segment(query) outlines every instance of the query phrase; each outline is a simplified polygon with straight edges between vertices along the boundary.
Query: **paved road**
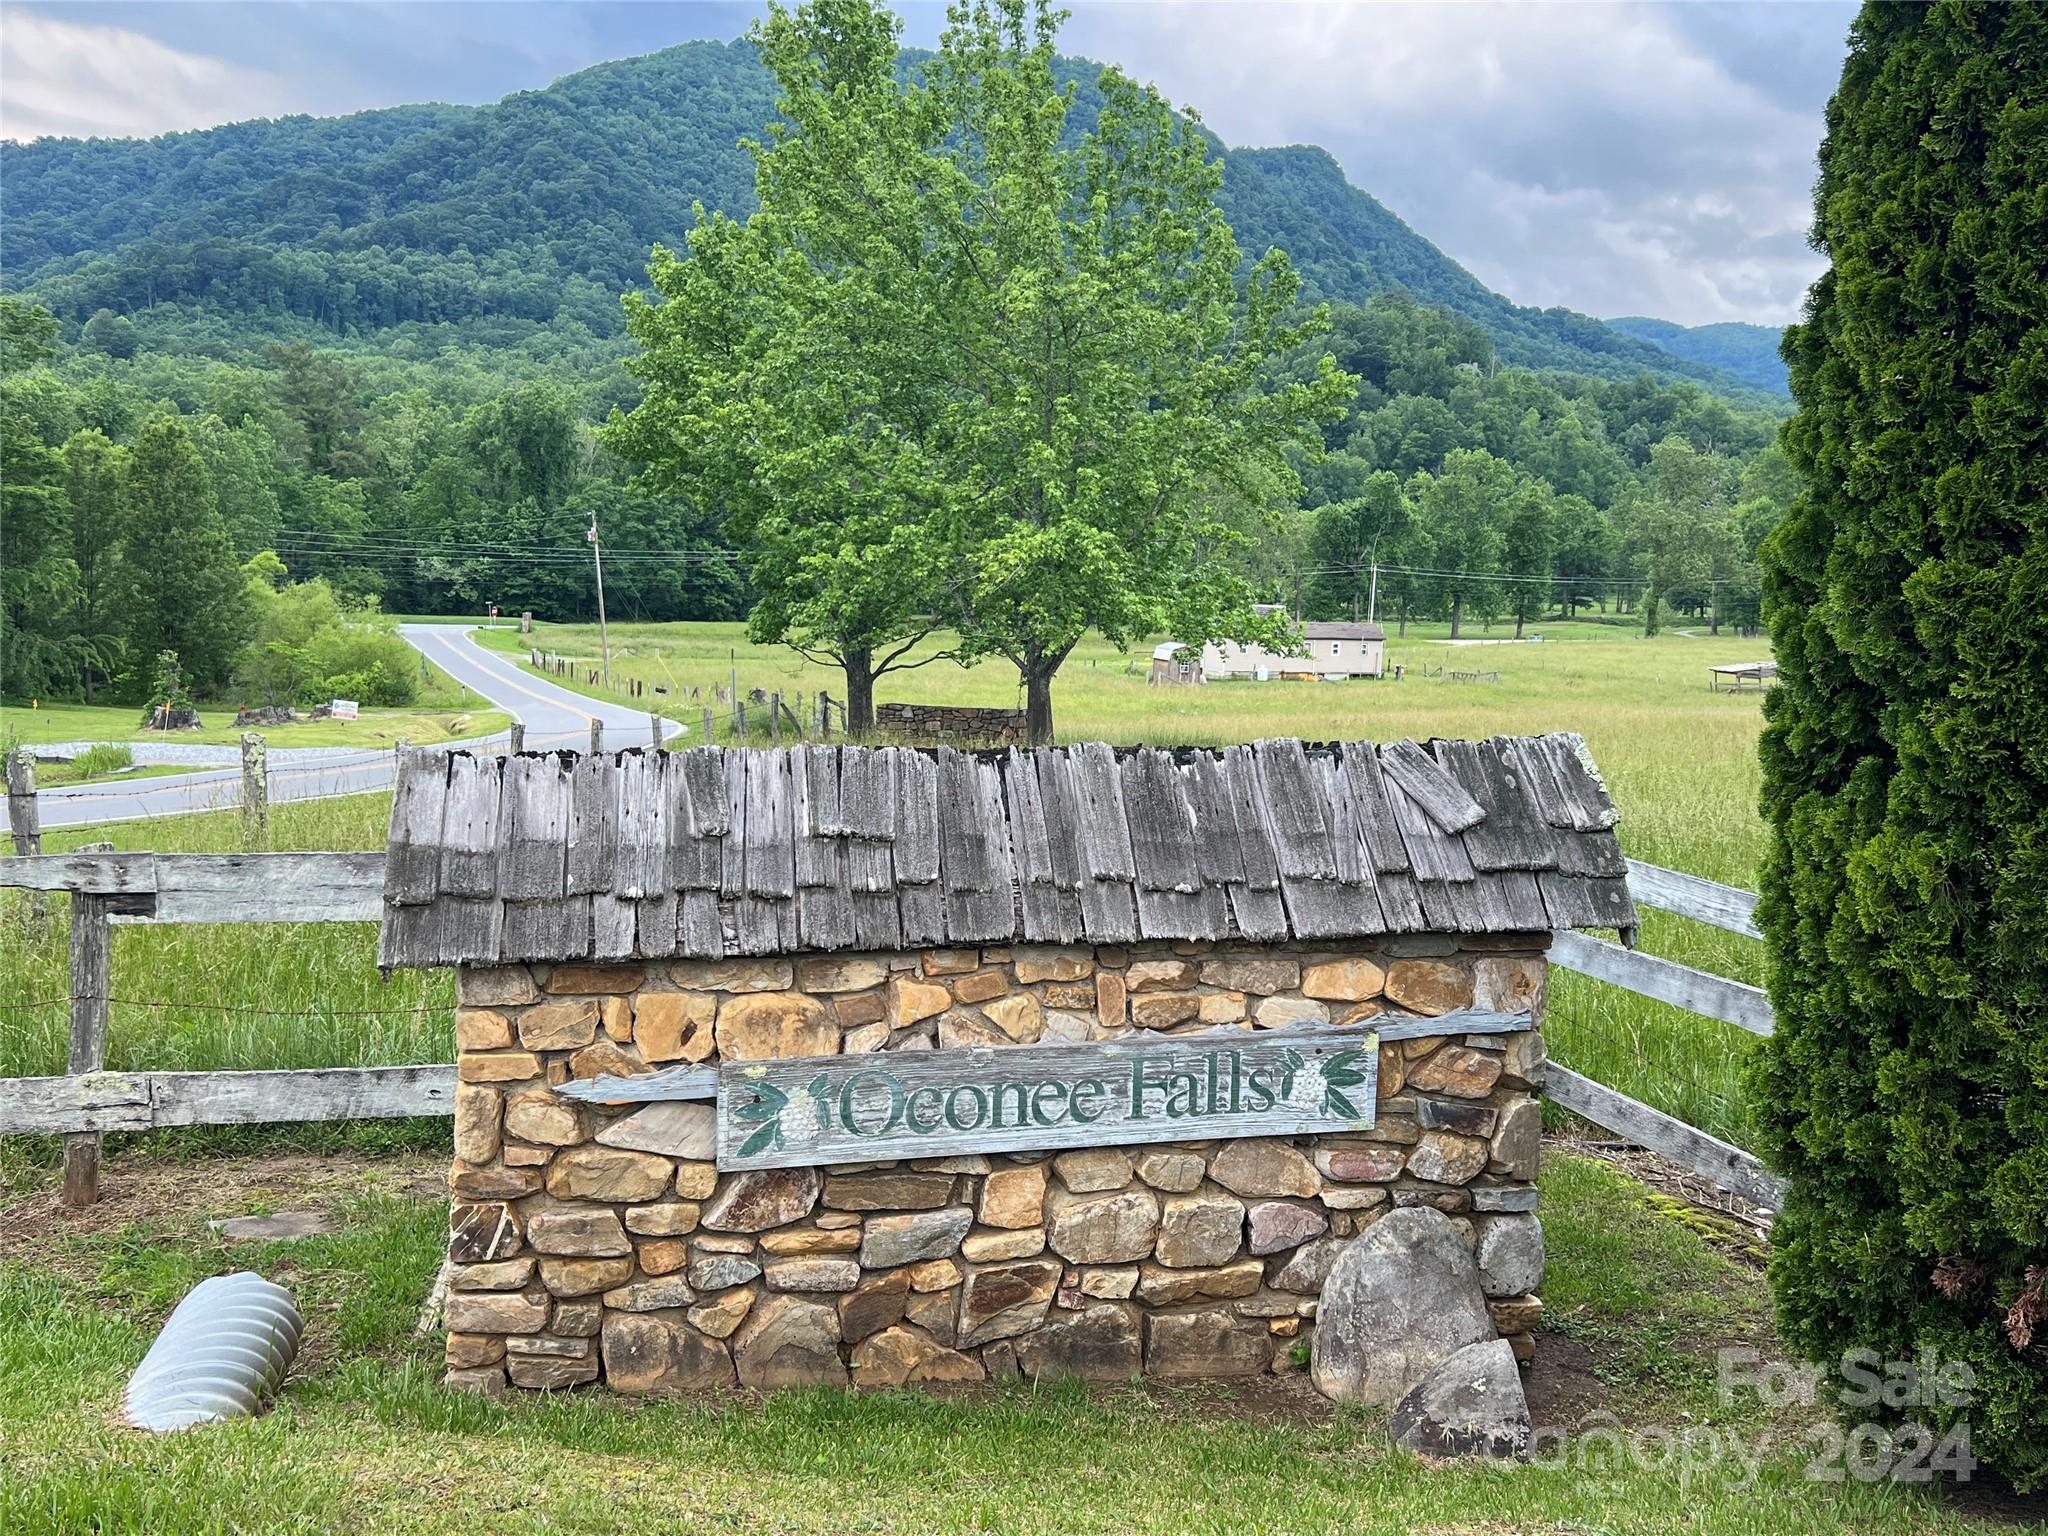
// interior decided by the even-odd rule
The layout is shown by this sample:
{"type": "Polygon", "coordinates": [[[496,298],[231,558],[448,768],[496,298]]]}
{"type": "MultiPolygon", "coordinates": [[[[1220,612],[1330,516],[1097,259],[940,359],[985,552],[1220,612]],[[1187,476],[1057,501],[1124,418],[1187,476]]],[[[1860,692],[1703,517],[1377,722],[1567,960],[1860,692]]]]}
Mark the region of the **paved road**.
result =
{"type": "MultiPolygon", "coordinates": [[[[592,720],[603,721],[606,744],[613,748],[648,744],[650,729],[647,712],[631,706],[600,701],[567,690],[520,668],[511,656],[483,648],[470,638],[470,626],[422,624],[400,626],[400,633],[436,665],[525,724],[528,750],[586,742],[592,720]]],[[[664,727],[664,736],[675,734],[672,725],[664,727]]]]}
{"type": "MultiPolygon", "coordinates": [[[[585,744],[593,719],[604,722],[606,742],[612,748],[645,744],[651,732],[646,712],[580,696],[520,669],[510,657],[481,648],[469,636],[468,625],[400,625],[400,633],[436,665],[525,725],[527,749],[585,744]]],[[[100,783],[43,790],[38,797],[41,826],[52,829],[232,808],[239,803],[239,768],[221,767],[124,783],[100,783]]],[[[394,754],[382,748],[273,748],[268,755],[269,794],[273,803],[367,792],[389,787],[395,772],[394,754]]],[[[493,745],[504,742],[502,734],[461,745],[493,745]]],[[[664,736],[675,735],[676,725],[665,724],[664,736]]]]}

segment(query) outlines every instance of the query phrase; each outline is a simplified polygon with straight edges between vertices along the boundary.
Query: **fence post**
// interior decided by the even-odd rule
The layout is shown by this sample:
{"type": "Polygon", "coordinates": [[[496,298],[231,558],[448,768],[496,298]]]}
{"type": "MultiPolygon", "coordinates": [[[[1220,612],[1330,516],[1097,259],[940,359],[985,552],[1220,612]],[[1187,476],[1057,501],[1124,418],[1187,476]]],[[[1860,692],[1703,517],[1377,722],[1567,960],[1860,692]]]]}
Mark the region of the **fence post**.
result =
{"type": "Polygon", "coordinates": [[[831,703],[828,692],[821,688],[818,695],[818,703],[821,737],[829,737],[831,729],[830,713],[831,703]]]}
{"type": "Polygon", "coordinates": [[[771,742],[779,746],[781,739],[781,694],[777,691],[771,693],[768,704],[771,742]]]}
{"type": "Polygon", "coordinates": [[[592,719],[590,727],[590,755],[595,756],[601,755],[603,751],[603,733],[604,729],[602,720],[592,719]]]}
{"type": "Polygon", "coordinates": [[[511,755],[516,756],[524,752],[525,748],[525,727],[523,722],[515,721],[510,725],[509,738],[511,755]]]}
{"type": "Polygon", "coordinates": [[[256,732],[243,732],[240,738],[242,807],[242,833],[245,850],[261,849],[267,841],[267,791],[266,746],[263,735],[256,732]]]}
{"type": "Polygon", "coordinates": [[[714,728],[714,719],[713,710],[708,706],[704,706],[702,712],[703,745],[712,745],[714,728]]]}
{"type": "MultiPolygon", "coordinates": [[[[108,1014],[111,948],[110,899],[104,896],[77,893],[72,896],[70,940],[70,979],[71,1007],[67,1070],[72,1077],[104,1068],[108,1014]]],[[[95,1131],[66,1134],[63,1145],[61,1201],[66,1206],[93,1205],[98,1199],[102,1136],[95,1131]]]]}
{"type": "Polygon", "coordinates": [[[735,696],[733,704],[736,740],[744,744],[747,738],[747,723],[744,701],[735,696]]]}
{"type": "Polygon", "coordinates": [[[658,752],[662,749],[663,742],[662,727],[662,719],[658,712],[650,711],[648,716],[649,720],[653,749],[658,752]]]}
{"type": "Polygon", "coordinates": [[[9,824],[15,855],[40,854],[39,813],[36,795],[34,759],[27,750],[18,748],[8,756],[6,764],[6,782],[9,824]]]}
{"type": "MultiPolygon", "coordinates": [[[[18,748],[7,757],[5,766],[8,818],[13,850],[17,856],[41,853],[40,830],[34,759],[27,750],[18,748]]],[[[47,899],[42,892],[26,892],[24,909],[26,924],[31,937],[39,937],[46,929],[48,917],[47,899]]]]}

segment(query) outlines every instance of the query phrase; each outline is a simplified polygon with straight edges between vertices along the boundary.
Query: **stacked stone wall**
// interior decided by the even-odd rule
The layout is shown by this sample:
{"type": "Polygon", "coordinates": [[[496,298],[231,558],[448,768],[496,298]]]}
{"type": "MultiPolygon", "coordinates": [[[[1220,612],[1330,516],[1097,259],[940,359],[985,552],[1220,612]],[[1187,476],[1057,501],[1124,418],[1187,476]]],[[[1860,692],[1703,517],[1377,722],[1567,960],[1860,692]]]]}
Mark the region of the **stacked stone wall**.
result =
{"type": "Polygon", "coordinates": [[[1020,746],[1027,744],[1024,711],[1001,709],[883,702],[875,707],[875,729],[878,737],[908,744],[949,746],[966,749],[1020,746]]]}
{"type": "Polygon", "coordinates": [[[1544,1049],[1539,1026],[1548,935],[1458,941],[1434,937],[1291,946],[1011,947],[622,965],[499,966],[461,975],[447,1358],[451,1383],[482,1390],[565,1387],[604,1379],[623,1392],[677,1392],[824,1382],[876,1385],[1048,1375],[1197,1377],[1294,1370],[1305,1360],[1321,1287],[1340,1245],[1391,1209],[1420,1203],[1446,1212],[1475,1251],[1496,1325],[1525,1358],[1540,1307],[1541,1234],[1534,1213],[1544,1049]],[[1530,1015],[1526,1032],[1425,1037],[1382,1043],[1376,1125],[1365,1131],[720,1174],[714,1164],[712,1106],[685,1102],[599,1109],[555,1093],[567,1081],[736,1059],[1063,1042],[1326,1022],[1368,1029],[1388,1018],[1435,1015],[1473,1005],[1530,1015]]]}

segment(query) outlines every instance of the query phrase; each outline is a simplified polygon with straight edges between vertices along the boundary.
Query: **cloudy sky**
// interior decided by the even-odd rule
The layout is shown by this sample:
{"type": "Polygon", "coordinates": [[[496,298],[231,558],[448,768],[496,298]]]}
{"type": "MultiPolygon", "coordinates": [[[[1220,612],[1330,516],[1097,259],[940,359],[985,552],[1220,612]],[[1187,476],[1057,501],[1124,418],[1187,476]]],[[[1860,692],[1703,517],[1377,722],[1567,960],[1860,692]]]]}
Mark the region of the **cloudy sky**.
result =
{"type": "MultiPolygon", "coordinates": [[[[1524,304],[1564,305],[1596,315],[1649,314],[1687,323],[1790,320],[1819,265],[1804,239],[1822,110],[1837,77],[1853,6],[1847,0],[1601,3],[1341,4],[1262,0],[1073,0],[1062,50],[1118,64],[1196,109],[1229,144],[1320,143],[1369,191],[1495,289],[1524,304]]],[[[758,7],[733,3],[442,3],[10,3],[0,5],[0,136],[151,134],[287,112],[336,113],[422,100],[482,103],[592,64],[697,37],[737,37],[758,7]]],[[[943,8],[901,4],[911,43],[935,42],[943,8]]]]}

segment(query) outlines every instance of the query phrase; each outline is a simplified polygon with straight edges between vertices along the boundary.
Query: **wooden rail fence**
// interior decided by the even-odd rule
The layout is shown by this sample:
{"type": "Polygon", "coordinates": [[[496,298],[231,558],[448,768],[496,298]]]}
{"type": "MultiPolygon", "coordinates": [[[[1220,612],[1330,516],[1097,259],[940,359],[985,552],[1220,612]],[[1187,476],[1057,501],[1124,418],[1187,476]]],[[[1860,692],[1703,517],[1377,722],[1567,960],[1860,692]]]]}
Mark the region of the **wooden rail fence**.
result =
{"type": "MultiPolygon", "coordinates": [[[[231,855],[82,852],[0,858],[0,888],[71,895],[71,1033],[66,1075],[0,1080],[0,1134],[53,1133],[65,1135],[65,1199],[72,1204],[96,1200],[100,1139],[104,1133],[186,1125],[386,1118],[451,1115],[455,1080],[452,1065],[233,1072],[109,1072],[104,1070],[112,924],[126,922],[185,923],[377,922],[381,916],[383,853],[259,853],[231,855]]],[[[1544,1092],[1557,1104],[1760,1205],[1776,1208],[1784,1187],[1754,1156],[1627,1096],[1553,1063],[1544,1092]]],[[[1558,933],[1549,954],[1555,963],[1620,988],[1767,1036],[1773,1030],[1769,1002],[1760,989],[1576,933],[1558,933]]],[[[1636,902],[1754,938],[1754,894],[1631,859],[1629,885],[1636,902]]]]}

